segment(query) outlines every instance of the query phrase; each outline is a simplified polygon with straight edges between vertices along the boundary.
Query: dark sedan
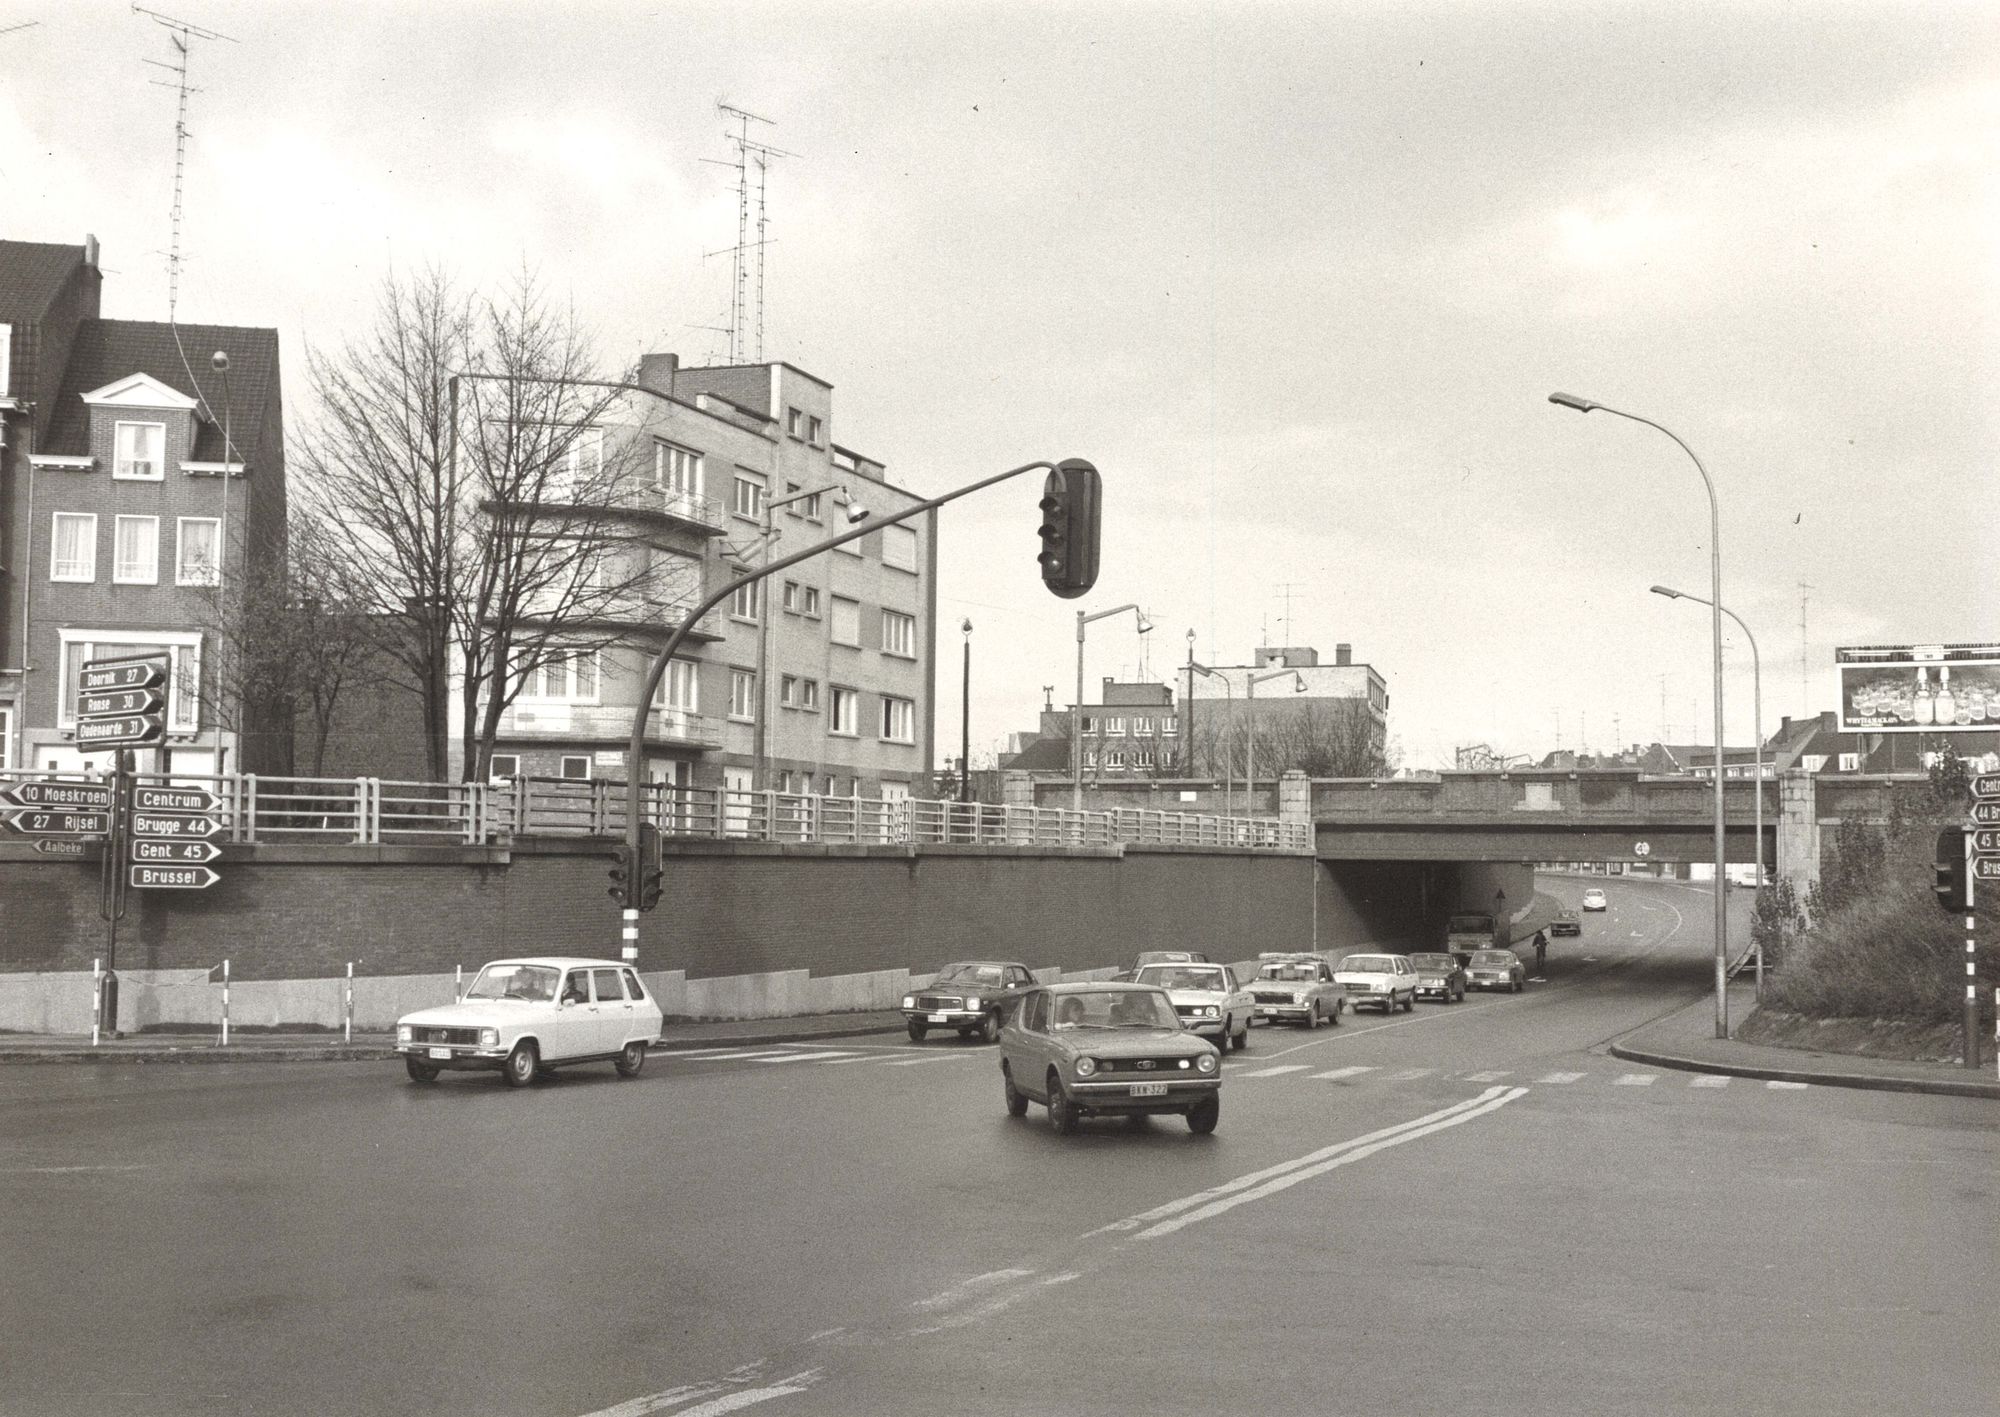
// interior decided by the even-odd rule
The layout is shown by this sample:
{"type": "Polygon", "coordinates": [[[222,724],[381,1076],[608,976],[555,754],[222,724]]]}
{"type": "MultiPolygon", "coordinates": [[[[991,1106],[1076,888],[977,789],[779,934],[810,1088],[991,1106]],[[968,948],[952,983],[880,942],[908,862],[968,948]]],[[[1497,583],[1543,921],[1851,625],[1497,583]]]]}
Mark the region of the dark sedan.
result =
{"type": "Polygon", "coordinates": [[[1466,992],[1467,974],[1464,966],[1456,955],[1446,952],[1413,954],[1411,960],[1418,972],[1417,996],[1421,998],[1435,998],[1444,1003],[1462,1002],[1466,992]]]}
{"type": "Polygon", "coordinates": [[[1031,972],[1022,963],[1002,961],[969,961],[945,965],[930,985],[903,996],[901,1007],[911,1040],[921,1042],[932,1028],[951,1028],[964,1038],[978,1032],[984,1042],[997,1042],[1007,1011],[1034,982],[1031,972]]]}
{"type": "Polygon", "coordinates": [[[1581,936],[1582,930],[1580,918],[1575,912],[1564,909],[1555,916],[1549,927],[1549,934],[1556,937],[1571,936],[1581,936]]]}

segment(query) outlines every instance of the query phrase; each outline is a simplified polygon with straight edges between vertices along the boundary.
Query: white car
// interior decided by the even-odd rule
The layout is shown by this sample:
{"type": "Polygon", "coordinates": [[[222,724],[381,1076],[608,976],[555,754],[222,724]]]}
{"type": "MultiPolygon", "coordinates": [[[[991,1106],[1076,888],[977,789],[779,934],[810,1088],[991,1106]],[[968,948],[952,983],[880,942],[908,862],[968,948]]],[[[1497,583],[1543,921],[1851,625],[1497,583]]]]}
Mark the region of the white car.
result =
{"type": "Polygon", "coordinates": [[[1600,888],[1589,888],[1583,892],[1581,907],[1584,911],[1605,911],[1608,907],[1606,893],[1600,888]]]}
{"type": "Polygon", "coordinates": [[[1298,952],[1260,953],[1258,975],[1249,985],[1255,1004],[1256,1017],[1271,1023],[1292,1020],[1310,1029],[1317,1028],[1324,1019],[1336,1025],[1347,1004],[1347,991],[1335,980],[1331,965],[1315,954],[1298,952]]]}
{"type": "Polygon", "coordinates": [[[1165,989],[1184,1028],[1208,1038],[1223,1052],[1245,1048],[1255,1002],[1251,994],[1240,986],[1229,966],[1206,963],[1148,964],[1137,969],[1133,982],[1165,989]]]}
{"type": "Polygon", "coordinates": [[[1334,977],[1346,989],[1351,1005],[1358,1008],[1363,1003],[1379,1005],[1386,1015],[1400,1006],[1406,1011],[1414,1011],[1419,979],[1414,963],[1406,954],[1355,953],[1345,957],[1335,966],[1334,977]]]}
{"type": "Polygon", "coordinates": [[[631,965],[599,959],[532,957],[487,963],[457,1003],[412,1013],[398,1020],[395,1045],[413,1082],[432,1083],[445,1070],[498,1070],[511,1086],[523,1087],[557,1065],[612,1060],[620,1077],[637,1075],[650,1047],[661,1035],[663,1016],[631,965]]]}

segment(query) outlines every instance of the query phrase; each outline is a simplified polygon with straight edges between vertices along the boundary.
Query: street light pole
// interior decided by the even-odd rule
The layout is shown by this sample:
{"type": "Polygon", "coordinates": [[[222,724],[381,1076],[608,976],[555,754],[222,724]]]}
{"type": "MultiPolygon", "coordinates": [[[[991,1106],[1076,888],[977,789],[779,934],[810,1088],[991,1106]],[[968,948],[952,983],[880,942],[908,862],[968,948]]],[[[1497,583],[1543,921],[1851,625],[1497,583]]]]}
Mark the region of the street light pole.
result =
{"type": "Polygon", "coordinates": [[[1072,811],[1082,811],[1082,703],[1084,688],[1084,654],[1085,628],[1088,623],[1128,611],[1136,614],[1139,634],[1149,633],[1152,627],[1150,620],[1137,605],[1128,603],[1089,615],[1079,609],[1077,613],[1076,637],[1077,651],[1076,696],[1072,711],[1071,752],[1072,766],[1072,811]]]}
{"type": "Polygon", "coordinates": [[[961,728],[961,751],[959,781],[959,802],[966,803],[971,802],[969,768],[969,711],[971,634],[974,627],[969,618],[965,618],[961,626],[964,639],[961,728]]]}
{"type": "Polygon", "coordinates": [[[1295,679],[1294,693],[1304,693],[1307,687],[1302,675],[1291,669],[1279,669],[1263,675],[1247,675],[1248,757],[1246,772],[1246,816],[1255,816],[1255,714],[1254,709],[1255,687],[1259,683],[1291,675],[1295,679]]]}
{"type": "MultiPolygon", "coordinates": [[[[1735,621],[1746,637],[1753,657],[1753,771],[1755,782],[1753,805],[1754,834],[1756,843],[1753,882],[1753,902],[1760,896],[1764,862],[1762,797],[1763,775],[1761,711],[1761,665],[1759,651],[1753,634],[1742,618],[1724,606],[1721,610],[1735,621]]],[[[1757,940],[1755,956],[1756,998],[1761,1004],[1765,963],[1762,942],[1757,940]]],[[[1708,604],[1702,598],[1660,585],[1654,585],[1651,592],[1670,598],[1685,598],[1700,604],[1708,604]]]]}
{"type": "Polygon", "coordinates": [[[1549,395],[1549,402],[1584,413],[1600,410],[1653,428],[1669,437],[1686,453],[1701,475],[1711,514],[1711,617],[1713,710],[1715,742],[1713,824],[1715,867],[1713,929],[1715,940],[1714,972],[1716,1037],[1725,1040],[1729,1035],[1726,985],[1727,955],[1725,816],[1723,771],[1724,709],[1721,640],[1722,602],[1719,547],[1719,510],[1713,482],[1704,465],[1685,441],[1664,426],[1652,420],[1559,391],[1549,395]]]}

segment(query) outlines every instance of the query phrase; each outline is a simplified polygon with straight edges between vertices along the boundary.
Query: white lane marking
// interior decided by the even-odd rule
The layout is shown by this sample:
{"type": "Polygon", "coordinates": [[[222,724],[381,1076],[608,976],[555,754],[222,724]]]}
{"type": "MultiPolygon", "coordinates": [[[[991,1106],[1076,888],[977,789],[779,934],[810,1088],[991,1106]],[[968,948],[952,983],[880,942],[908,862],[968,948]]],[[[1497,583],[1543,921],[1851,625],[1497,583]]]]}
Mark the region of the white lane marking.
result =
{"type": "Polygon", "coordinates": [[[1428,1068],[1410,1068],[1389,1075],[1385,1080],[1395,1082],[1403,1082],[1417,1080],[1432,1075],[1435,1070],[1428,1068]]]}
{"type": "Polygon", "coordinates": [[[1291,1170],[1264,1184],[1160,1222],[1139,1233],[1137,1239],[1158,1239],[1254,1200],[1261,1199],[1378,1152],[1463,1123],[1495,1111],[1527,1093],[1527,1088],[1518,1087],[1511,1089],[1493,1089],[1499,1095],[1486,1098],[1464,1112],[1350,1150],[1327,1160],[1291,1170]]]}
{"type": "Polygon", "coordinates": [[[1766,1084],[1767,1089],[1778,1090],[1803,1090],[1809,1087],[1808,1083],[1795,1081],[1777,1080],[1769,1080],[1766,1084]]]}
{"type": "Polygon", "coordinates": [[[1289,1047],[1260,1055],[1265,1058],[1281,1057],[1303,1049],[1323,1046],[1347,1040],[1369,1038],[1381,1031],[1438,1021],[1460,1019],[1476,1016],[1494,1005],[1490,1000],[1476,1004],[1469,998],[1460,1005],[1444,1010],[1411,1016],[1396,1022],[1385,1022],[1370,1028],[1334,1033],[1314,1041],[1296,1044],[1289,1047]]]}
{"type": "Polygon", "coordinates": [[[1241,1079],[1272,1077],[1302,1071],[1306,1071],[1309,1065],[1282,1065],[1273,1067],[1268,1067],[1238,1074],[1241,1079]]]}
{"type": "Polygon", "coordinates": [[[36,1174],[59,1175],[110,1172],[124,1172],[151,1168],[151,1164],[102,1164],[98,1165],[65,1165],[0,1167],[0,1174],[36,1174]]]}
{"type": "Polygon", "coordinates": [[[1465,1100],[1415,1119],[1316,1150],[1106,1225],[1087,1233],[1083,1238],[1087,1240],[1106,1234],[1134,1230],[1163,1218],[1262,1183],[1296,1168],[1312,1165],[1325,1159],[1459,1114],[1503,1093],[1506,1089],[1494,1087],[1477,1097],[1465,1100]]]}
{"type": "Polygon", "coordinates": [[[1541,1084],[1561,1085],[1574,1083],[1587,1075],[1582,1072],[1559,1071],[1551,1073],[1536,1081],[1541,1084]]]}
{"type": "Polygon", "coordinates": [[[1313,1080],[1337,1080],[1376,1071],[1375,1066],[1355,1065],[1312,1074],[1313,1080]]]}
{"type": "Polygon", "coordinates": [[[1032,1276],[1033,1270],[1018,1268],[1008,1268],[983,1273],[964,1280],[937,1294],[914,1302],[912,1307],[921,1310],[933,1310],[951,1306],[987,1288],[1012,1280],[1032,1276]]]}
{"type": "Polygon", "coordinates": [[[830,1065],[865,1062],[877,1062],[881,1061],[877,1056],[866,1054],[847,1054],[843,1055],[823,1057],[815,1060],[823,1064],[830,1065]]]}
{"type": "Polygon", "coordinates": [[[1651,1085],[1657,1081],[1659,1074],[1625,1074],[1614,1079],[1614,1085],[1629,1086],[1646,1086],[1651,1085]]]}
{"type": "Polygon", "coordinates": [[[703,1062],[753,1060],[787,1057],[789,1053],[776,1050],[745,1050],[717,1054],[696,1059],[703,1062]]]}
{"type": "Polygon", "coordinates": [[[1728,1076],[1716,1075],[1698,1075],[1692,1078],[1689,1085],[1693,1088],[1722,1088],[1727,1086],[1730,1080],[1728,1076]]]}
{"type": "Polygon", "coordinates": [[[715,1047],[700,1049],[689,1049],[667,1048],[651,1054],[655,1058],[669,1061],[681,1059],[692,1059],[706,1056],[741,1053],[744,1045],[732,1045],[727,1047],[715,1047]]]}
{"type": "Polygon", "coordinates": [[[780,1057],[759,1059],[755,1060],[768,1064],[775,1064],[799,1062],[821,1062],[836,1059],[845,1059],[856,1055],[833,1052],[825,1053],[796,1053],[780,1057]]]}
{"type": "Polygon", "coordinates": [[[717,1417],[782,1396],[793,1395],[807,1390],[819,1380],[822,1370],[812,1369],[792,1375],[768,1387],[740,1391],[682,1410],[676,1417],[717,1417]]]}
{"type": "Polygon", "coordinates": [[[1492,1070],[1465,1074],[1461,1079],[1465,1081],[1487,1083],[1496,1082],[1511,1075],[1511,1070],[1492,1070]]]}
{"type": "Polygon", "coordinates": [[[947,1061],[959,1061],[970,1055],[944,1055],[940,1054],[913,1058],[881,1060],[881,1066],[907,1067],[947,1061]]]}
{"type": "Polygon", "coordinates": [[[755,1380],[761,1376],[763,1364],[759,1362],[738,1368],[721,1379],[682,1385],[630,1400],[586,1415],[586,1417],[643,1417],[688,1402],[711,1397],[755,1380]]]}

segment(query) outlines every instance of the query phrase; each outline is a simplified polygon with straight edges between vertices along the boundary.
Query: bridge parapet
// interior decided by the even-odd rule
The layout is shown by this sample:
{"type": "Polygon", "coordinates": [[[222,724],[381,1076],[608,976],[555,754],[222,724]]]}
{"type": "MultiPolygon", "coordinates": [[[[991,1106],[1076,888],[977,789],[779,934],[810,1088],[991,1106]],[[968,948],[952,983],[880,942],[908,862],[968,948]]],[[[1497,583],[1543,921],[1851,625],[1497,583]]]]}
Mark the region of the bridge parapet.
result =
{"type": "MultiPolygon", "coordinates": [[[[1645,777],[1636,772],[1529,771],[1443,773],[1436,779],[1320,779],[1313,781],[1312,814],[1319,821],[1409,820],[1413,818],[1523,820],[1542,814],[1591,820],[1687,822],[1713,819],[1713,784],[1697,779],[1645,777]]],[[[1730,820],[1747,825],[1755,815],[1756,783],[1745,781],[1724,784],[1725,812],[1730,820]]],[[[1779,804],[1776,780],[1763,784],[1765,816],[1774,820],[1779,804]]]]}

